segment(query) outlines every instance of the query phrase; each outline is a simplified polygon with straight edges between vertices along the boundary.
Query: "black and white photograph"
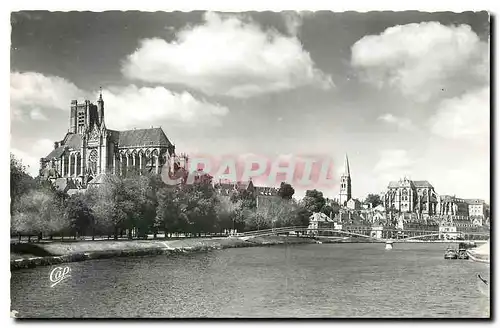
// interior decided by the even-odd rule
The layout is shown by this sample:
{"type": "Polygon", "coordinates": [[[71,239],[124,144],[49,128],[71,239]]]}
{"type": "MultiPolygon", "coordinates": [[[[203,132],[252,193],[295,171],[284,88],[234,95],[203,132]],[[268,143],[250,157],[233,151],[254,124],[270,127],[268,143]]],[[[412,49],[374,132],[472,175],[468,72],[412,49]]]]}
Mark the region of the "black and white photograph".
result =
{"type": "Polygon", "coordinates": [[[141,318],[334,319],[383,318],[387,319],[454,318],[491,319],[490,277],[491,178],[491,12],[485,11],[239,11],[65,11],[23,10],[10,12],[10,317],[16,322],[26,319],[141,318]]]}

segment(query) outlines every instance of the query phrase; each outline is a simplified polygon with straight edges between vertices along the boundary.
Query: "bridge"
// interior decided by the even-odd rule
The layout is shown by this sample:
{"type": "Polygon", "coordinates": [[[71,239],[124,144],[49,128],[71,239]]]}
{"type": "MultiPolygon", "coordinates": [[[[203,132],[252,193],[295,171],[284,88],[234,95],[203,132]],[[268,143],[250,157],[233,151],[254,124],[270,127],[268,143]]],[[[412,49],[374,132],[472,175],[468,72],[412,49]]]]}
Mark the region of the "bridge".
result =
{"type": "Polygon", "coordinates": [[[443,235],[448,233],[441,233],[437,231],[413,230],[406,230],[388,229],[376,231],[371,229],[354,229],[354,231],[329,228],[320,228],[312,229],[305,226],[290,226],[288,227],[283,227],[251,231],[237,234],[238,237],[242,238],[261,237],[273,235],[288,234],[292,233],[298,236],[309,237],[335,238],[340,240],[351,237],[356,237],[379,242],[385,242],[389,240],[396,242],[414,242],[431,240],[445,242],[459,242],[465,240],[473,240],[477,239],[486,241],[490,235],[488,232],[457,232],[461,238],[459,239],[439,239],[443,235]]]}

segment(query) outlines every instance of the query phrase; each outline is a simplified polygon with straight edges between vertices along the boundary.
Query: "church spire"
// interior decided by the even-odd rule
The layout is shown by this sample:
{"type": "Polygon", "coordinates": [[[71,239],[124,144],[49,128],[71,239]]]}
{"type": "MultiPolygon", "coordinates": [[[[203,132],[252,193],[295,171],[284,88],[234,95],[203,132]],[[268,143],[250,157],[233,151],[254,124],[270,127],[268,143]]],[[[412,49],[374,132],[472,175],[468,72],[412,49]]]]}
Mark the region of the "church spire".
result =
{"type": "Polygon", "coordinates": [[[346,202],[350,200],[352,198],[351,181],[349,163],[348,158],[346,153],[345,158],[344,167],[344,171],[340,178],[340,186],[339,201],[341,206],[346,206],[346,202]]]}
{"type": "Polygon", "coordinates": [[[348,157],[346,152],[345,156],[344,169],[344,176],[349,176],[350,178],[350,171],[348,157]]]}
{"type": "Polygon", "coordinates": [[[102,98],[102,87],[100,87],[100,91],[99,98],[97,102],[98,112],[98,125],[100,126],[104,126],[104,102],[102,98]]]}

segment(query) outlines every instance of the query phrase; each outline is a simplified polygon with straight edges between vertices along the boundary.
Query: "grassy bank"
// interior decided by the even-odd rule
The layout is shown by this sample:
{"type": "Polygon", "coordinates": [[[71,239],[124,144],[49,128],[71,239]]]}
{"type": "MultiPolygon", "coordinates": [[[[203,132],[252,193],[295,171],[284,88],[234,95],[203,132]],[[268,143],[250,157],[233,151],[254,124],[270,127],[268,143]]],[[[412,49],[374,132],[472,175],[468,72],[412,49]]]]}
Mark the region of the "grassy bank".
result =
{"type": "Polygon", "coordinates": [[[134,240],[112,241],[78,241],[56,242],[45,242],[29,244],[11,244],[11,270],[15,270],[39,266],[96,259],[130,256],[138,256],[168,254],[192,252],[241,247],[251,247],[269,245],[294,244],[314,243],[312,239],[295,237],[277,236],[268,236],[266,237],[256,237],[245,240],[237,238],[186,239],[176,240],[134,240]]]}

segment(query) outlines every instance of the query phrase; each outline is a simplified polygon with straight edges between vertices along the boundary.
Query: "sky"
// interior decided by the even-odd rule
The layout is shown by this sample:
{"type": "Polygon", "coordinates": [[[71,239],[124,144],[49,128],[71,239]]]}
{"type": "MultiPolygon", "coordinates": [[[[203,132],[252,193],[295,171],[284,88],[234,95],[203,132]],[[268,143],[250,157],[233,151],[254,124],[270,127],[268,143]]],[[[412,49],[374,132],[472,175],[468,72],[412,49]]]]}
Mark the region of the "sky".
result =
{"type": "MultiPolygon", "coordinates": [[[[349,156],[353,198],[364,199],[368,193],[378,193],[386,190],[389,181],[407,177],[416,180],[428,180],[439,194],[449,194],[465,198],[490,199],[490,110],[489,17],[487,12],[444,13],[404,12],[254,12],[232,13],[200,12],[114,12],[20,12],[12,14],[10,109],[11,125],[11,150],[36,176],[40,158],[48,155],[54,142],[63,138],[68,129],[70,103],[72,99],[96,101],[102,86],[107,128],[118,130],[161,126],[180,153],[235,157],[256,154],[269,158],[313,155],[332,159],[334,183],[321,189],[326,197],[337,198],[345,154],[349,156]]],[[[299,197],[309,188],[296,186],[296,193],[299,197]]]]}

